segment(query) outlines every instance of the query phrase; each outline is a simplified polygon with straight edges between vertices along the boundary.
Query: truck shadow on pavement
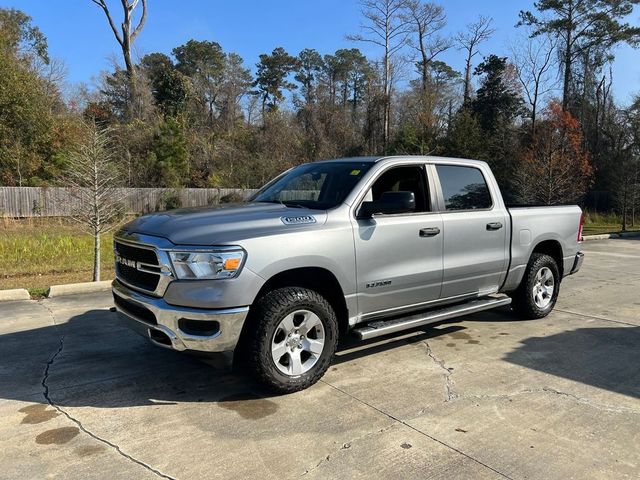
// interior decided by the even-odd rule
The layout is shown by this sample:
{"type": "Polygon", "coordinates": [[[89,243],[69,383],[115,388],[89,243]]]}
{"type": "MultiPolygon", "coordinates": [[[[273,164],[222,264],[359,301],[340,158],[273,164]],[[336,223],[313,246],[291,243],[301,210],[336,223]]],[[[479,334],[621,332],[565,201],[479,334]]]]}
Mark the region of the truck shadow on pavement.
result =
{"type": "MultiPolygon", "coordinates": [[[[237,367],[233,371],[205,358],[176,352],[153,345],[146,339],[127,328],[118,315],[107,310],[89,310],[63,323],[0,335],[0,398],[20,400],[46,404],[49,400],[44,395],[45,390],[51,402],[59,406],[109,408],[174,404],[188,402],[214,402],[247,418],[267,414],[278,405],[266,399],[275,395],[263,389],[237,367]]],[[[343,363],[354,359],[459,330],[464,327],[452,326],[441,329],[415,330],[409,339],[406,332],[401,338],[391,338],[381,344],[380,340],[365,342],[347,341],[340,345],[334,364],[343,363]]]]}
{"type": "Polygon", "coordinates": [[[522,346],[502,357],[508,362],[553,375],[636,398],[640,398],[640,327],[622,327],[588,328],[581,328],[541,337],[532,337],[522,340],[522,346]]]}
{"type": "MultiPolygon", "coordinates": [[[[117,315],[106,310],[91,310],[73,317],[66,323],[0,335],[0,398],[46,403],[45,392],[51,401],[59,406],[109,408],[196,402],[216,402],[220,407],[234,410],[246,418],[261,418],[279,407],[267,398],[274,395],[266,392],[241,372],[222,370],[201,359],[156,347],[126,328],[117,315]]],[[[582,328],[545,337],[524,339],[520,346],[503,357],[508,362],[627,395],[640,398],[640,328],[622,327],[618,328],[582,328]]],[[[339,364],[438,336],[464,330],[464,326],[441,324],[366,342],[345,341],[341,345],[333,364],[339,364]]],[[[489,315],[467,317],[466,321],[514,321],[513,317],[496,312],[489,315]]]]}

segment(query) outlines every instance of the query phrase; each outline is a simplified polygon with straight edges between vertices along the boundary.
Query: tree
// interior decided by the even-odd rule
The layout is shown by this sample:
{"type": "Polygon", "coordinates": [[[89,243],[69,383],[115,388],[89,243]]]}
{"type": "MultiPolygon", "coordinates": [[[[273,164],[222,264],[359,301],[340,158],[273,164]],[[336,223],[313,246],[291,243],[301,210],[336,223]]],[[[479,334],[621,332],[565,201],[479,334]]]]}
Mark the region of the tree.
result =
{"type": "Polygon", "coordinates": [[[256,93],[261,97],[263,121],[267,106],[272,111],[277,110],[278,103],[284,100],[283,90],[292,90],[298,87],[287,79],[288,75],[293,72],[298,66],[298,60],[294,57],[290,55],[281,47],[276,47],[271,54],[263,54],[259,55],[260,61],[257,65],[256,79],[252,85],[257,88],[256,93]]]}
{"type": "Polygon", "coordinates": [[[437,56],[449,49],[453,45],[449,39],[436,35],[443,29],[446,24],[446,15],[443,7],[434,3],[423,3],[419,0],[408,0],[405,7],[406,11],[405,15],[407,23],[411,26],[413,39],[409,44],[419,53],[419,59],[416,64],[419,70],[421,77],[421,87],[424,93],[428,89],[430,66],[437,56]]]}
{"type": "Polygon", "coordinates": [[[511,122],[519,114],[522,101],[519,93],[514,87],[513,82],[509,81],[507,74],[509,67],[506,57],[499,57],[495,55],[489,55],[475,70],[474,74],[483,76],[482,83],[472,103],[472,108],[479,120],[481,126],[486,132],[493,133],[498,129],[511,122]]]}
{"type": "Polygon", "coordinates": [[[318,77],[325,67],[322,56],[314,49],[303,49],[298,55],[298,66],[296,74],[294,78],[302,85],[302,95],[306,106],[314,103],[316,99],[316,90],[318,77]]]}
{"type": "Polygon", "coordinates": [[[122,198],[122,190],[118,188],[121,184],[123,177],[119,162],[109,141],[109,130],[98,131],[94,126],[87,126],[86,138],[70,156],[66,171],[61,181],[69,187],[69,192],[74,200],[71,208],[72,218],[82,226],[94,238],[94,250],[93,281],[100,281],[101,241],[102,235],[112,229],[121,218],[123,213],[122,198]]]}
{"type": "Polygon", "coordinates": [[[106,0],[90,0],[102,9],[106,17],[110,27],[117,41],[121,48],[125,64],[125,67],[130,84],[129,90],[131,94],[129,102],[130,108],[135,100],[136,94],[136,68],[132,58],[132,46],[144,27],[147,17],[147,0],[141,0],[142,7],[142,12],[137,24],[134,28],[134,12],[140,2],[140,0],[120,0],[123,11],[123,18],[119,31],[116,25],[106,0]]]}
{"type": "Polygon", "coordinates": [[[340,86],[342,107],[345,111],[350,103],[354,116],[364,89],[367,79],[371,74],[371,68],[368,61],[359,49],[353,48],[351,49],[340,49],[335,52],[335,79],[340,86]]]}
{"type": "Polygon", "coordinates": [[[253,79],[250,70],[244,67],[243,60],[241,56],[235,53],[227,53],[225,58],[222,83],[219,98],[219,107],[221,124],[227,130],[231,129],[242,115],[240,102],[243,97],[248,94],[253,79]]]}
{"type": "Polygon", "coordinates": [[[65,116],[63,105],[58,89],[53,86],[48,79],[43,78],[35,67],[36,61],[49,62],[46,39],[36,27],[32,25],[30,17],[17,10],[0,9],[0,183],[5,185],[32,186],[40,185],[54,178],[64,162],[69,140],[73,138],[74,122],[65,116]]]}
{"type": "Polygon", "coordinates": [[[530,110],[531,132],[535,135],[537,115],[539,104],[542,98],[555,88],[549,74],[555,65],[554,56],[556,45],[554,40],[549,34],[535,38],[527,38],[525,43],[513,48],[512,53],[516,73],[525,95],[530,110]]]}
{"type": "Polygon", "coordinates": [[[490,38],[496,30],[491,27],[493,19],[488,17],[480,16],[477,21],[468,25],[465,32],[461,32],[456,35],[455,40],[459,50],[465,51],[465,68],[464,79],[463,100],[466,104],[470,99],[471,85],[472,63],[473,59],[478,53],[478,46],[490,38]]]}
{"type": "Polygon", "coordinates": [[[216,105],[222,87],[225,65],[225,55],[221,47],[217,42],[190,40],[185,44],[174,48],[172,52],[176,59],[176,69],[181,73],[192,79],[198,98],[205,102],[209,123],[213,124],[216,112],[216,105]]]}
{"type": "Polygon", "coordinates": [[[168,117],[160,126],[154,138],[150,161],[153,169],[158,177],[158,181],[161,185],[173,188],[183,187],[188,179],[189,169],[189,154],[183,126],[178,120],[168,117]]]}
{"type": "Polygon", "coordinates": [[[563,110],[567,109],[569,102],[573,62],[586,51],[595,47],[610,52],[611,48],[623,41],[637,46],[640,36],[640,28],[621,22],[633,12],[633,6],[639,4],[640,0],[538,0],[533,6],[544,16],[540,17],[529,11],[521,11],[519,25],[534,26],[533,36],[548,34],[559,37],[561,41],[560,53],[563,72],[563,83],[562,106],[563,110]]]}
{"type": "Polygon", "coordinates": [[[469,107],[462,107],[453,118],[448,131],[445,142],[445,154],[454,157],[478,159],[484,159],[483,150],[484,150],[483,133],[478,121],[469,107]]]}
{"type": "Polygon", "coordinates": [[[407,43],[409,32],[409,25],[405,16],[406,0],[360,0],[361,12],[367,22],[360,27],[364,34],[353,35],[346,37],[353,41],[373,43],[383,49],[383,65],[382,84],[384,96],[383,101],[383,151],[387,152],[390,134],[391,108],[392,100],[391,96],[393,83],[392,72],[392,66],[394,58],[407,43]]]}
{"type": "Polygon", "coordinates": [[[519,198],[526,203],[541,203],[549,205],[577,202],[582,198],[591,184],[593,176],[593,169],[590,163],[589,154],[583,150],[583,137],[580,125],[576,119],[568,112],[563,111],[561,106],[553,101],[549,106],[547,118],[539,123],[538,132],[529,148],[524,151],[514,178],[519,198]]]}
{"type": "Polygon", "coordinates": [[[159,53],[153,53],[144,56],[140,61],[140,65],[145,73],[151,85],[151,92],[154,98],[156,104],[164,114],[175,116],[185,111],[190,93],[190,85],[187,77],[177,71],[171,60],[167,55],[159,53]]]}
{"type": "Polygon", "coordinates": [[[42,59],[45,63],[49,63],[48,46],[47,40],[43,33],[37,27],[32,24],[32,18],[20,10],[0,8],[0,48],[13,57],[28,56],[34,56],[42,59]]]}

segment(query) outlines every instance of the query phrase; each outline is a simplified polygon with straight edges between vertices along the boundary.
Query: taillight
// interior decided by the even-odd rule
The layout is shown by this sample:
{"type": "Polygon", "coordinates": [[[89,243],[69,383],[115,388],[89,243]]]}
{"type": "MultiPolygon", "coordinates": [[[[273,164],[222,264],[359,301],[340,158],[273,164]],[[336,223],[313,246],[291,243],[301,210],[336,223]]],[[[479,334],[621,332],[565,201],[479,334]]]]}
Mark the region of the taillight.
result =
{"type": "Polygon", "coordinates": [[[585,219],[584,213],[582,211],[580,218],[578,233],[577,237],[577,241],[579,242],[583,241],[582,235],[583,231],[583,227],[585,219]]]}

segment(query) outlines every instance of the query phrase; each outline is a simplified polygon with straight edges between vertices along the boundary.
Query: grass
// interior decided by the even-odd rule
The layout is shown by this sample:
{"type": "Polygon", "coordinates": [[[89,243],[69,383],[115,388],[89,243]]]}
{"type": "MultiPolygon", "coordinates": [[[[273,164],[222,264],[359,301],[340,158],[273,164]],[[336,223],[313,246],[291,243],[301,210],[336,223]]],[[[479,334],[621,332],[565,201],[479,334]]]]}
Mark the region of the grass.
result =
{"type": "MultiPolygon", "coordinates": [[[[0,227],[0,289],[27,288],[34,296],[42,296],[49,285],[92,281],[93,257],[93,239],[76,224],[66,219],[52,218],[40,219],[1,219],[0,227]]],[[[114,277],[112,239],[111,233],[102,236],[101,255],[101,278],[106,280],[114,277]]]]}
{"type": "MultiPolygon", "coordinates": [[[[44,296],[48,287],[57,284],[91,281],[93,264],[93,239],[76,224],[66,219],[57,218],[15,219],[0,219],[0,289],[27,288],[35,299],[44,296]]],[[[585,235],[620,232],[621,220],[619,215],[585,212],[585,224],[583,232],[585,235]]],[[[108,280],[114,277],[112,241],[112,234],[107,234],[102,237],[101,257],[101,279],[108,280]]],[[[640,230],[638,221],[635,226],[628,226],[627,230],[640,230]]]]}
{"type": "MultiPolygon", "coordinates": [[[[583,229],[583,235],[590,235],[608,233],[616,233],[621,231],[622,217],[619,215],[611,213],[607,214],[598,212],[593,212],[585,211],[585,223],[583,229]]],[[[628,218],[627,231],[635,231],[640,230],[640,218],[638,218],[635,225],[630,225],[631,219],[628,218]]]]}

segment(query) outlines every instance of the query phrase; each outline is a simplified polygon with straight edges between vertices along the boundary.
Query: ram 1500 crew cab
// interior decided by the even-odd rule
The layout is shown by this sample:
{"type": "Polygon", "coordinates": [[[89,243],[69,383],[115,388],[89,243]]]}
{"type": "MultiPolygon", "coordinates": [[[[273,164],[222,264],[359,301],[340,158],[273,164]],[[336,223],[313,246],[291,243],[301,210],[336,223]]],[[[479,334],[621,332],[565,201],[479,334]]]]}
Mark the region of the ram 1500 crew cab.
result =
{"type": "Polygon", "coordinates": [[[349,158],[305,164],[286,171],[258,191],[247,203],[161,212],[140,216],[115,234],[116,278],[112,284],[116,308],[155,344],[180,351],[235,352],[236,359],[244,362],[261,382],[278,391],[289,392],[307,388],[327,371],[340,336],[348,334],[367,339],[509,304],[517,316],[528,318],[544,318],[555,306],[562,278],[578,271],[584,258],[580,250],[582,215],[578,206],[506,207],[488,164],[478,161],[432,157],[349,158]]]}

